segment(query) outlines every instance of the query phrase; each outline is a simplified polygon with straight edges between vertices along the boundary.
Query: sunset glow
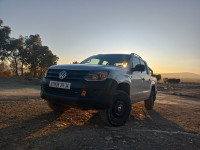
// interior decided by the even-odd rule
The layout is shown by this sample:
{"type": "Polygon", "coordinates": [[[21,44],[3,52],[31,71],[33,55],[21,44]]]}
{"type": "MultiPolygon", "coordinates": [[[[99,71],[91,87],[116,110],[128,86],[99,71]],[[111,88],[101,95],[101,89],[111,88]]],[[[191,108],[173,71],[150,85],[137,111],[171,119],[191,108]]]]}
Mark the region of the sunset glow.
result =
{"type": "Polygon", "coordinates": [[[41,36],[43,45],[47,45],[59,58],[58,64],[69,64],[75,61],[79,62],[90,56],[98,54],[117,53],[123,53],[127,54],[134,53],[138,54],[148,62],[150,67],[157,73],[174,72],[191,72],[200,74],[200,69],[198,64],[200,64],[200,8],[200,1],[193,0],[191,1],[130,1],[125,2],[119,1],[59,1],[59,3],[56,1],[28,1],[24,0],[14,1],[8,1],[4,0],[0,2],[0,18],[4,21],[4,25],[10,26],[12,31],[10,36],[16,38],[20,35],[27,36],[31,34],[38,34],[41,36]]]}

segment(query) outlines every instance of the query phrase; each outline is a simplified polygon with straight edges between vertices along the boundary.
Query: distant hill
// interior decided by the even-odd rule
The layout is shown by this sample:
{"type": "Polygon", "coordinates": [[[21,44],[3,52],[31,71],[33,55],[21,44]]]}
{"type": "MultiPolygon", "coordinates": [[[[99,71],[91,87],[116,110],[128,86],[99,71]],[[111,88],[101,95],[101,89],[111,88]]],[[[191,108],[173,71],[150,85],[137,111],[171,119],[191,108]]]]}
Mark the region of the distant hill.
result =
{"type": "Polygon", "coordinates": [[[183,72],[179,73],[161,73],[162,80],[164,78],[177,78],[181,79],[181,82],[187,82],[196,83],[200,83],[200,74],[198,74],[187,72],[183,72]]]}

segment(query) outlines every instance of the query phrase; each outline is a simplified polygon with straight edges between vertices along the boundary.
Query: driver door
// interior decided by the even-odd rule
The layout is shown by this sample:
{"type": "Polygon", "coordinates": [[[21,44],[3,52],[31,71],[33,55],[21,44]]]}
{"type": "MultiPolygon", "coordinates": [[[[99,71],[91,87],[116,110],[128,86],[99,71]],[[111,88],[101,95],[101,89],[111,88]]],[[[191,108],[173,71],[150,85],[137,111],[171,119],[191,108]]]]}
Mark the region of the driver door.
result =
{"type": "MultiPolygon", "coordinates": [[[[131,101],[133,102],[137,102],[141,100],[144,100],[143,95],[144,97],[143,92],[143,82],[142,73],[138,71],[134,71],[133,73],[132,71],[131,78],[131,101]]],[[[140,61],[137,57],[133,57],[132,65],[132,69],[133,68],[139,64],[140,64],[140,61]]]]}

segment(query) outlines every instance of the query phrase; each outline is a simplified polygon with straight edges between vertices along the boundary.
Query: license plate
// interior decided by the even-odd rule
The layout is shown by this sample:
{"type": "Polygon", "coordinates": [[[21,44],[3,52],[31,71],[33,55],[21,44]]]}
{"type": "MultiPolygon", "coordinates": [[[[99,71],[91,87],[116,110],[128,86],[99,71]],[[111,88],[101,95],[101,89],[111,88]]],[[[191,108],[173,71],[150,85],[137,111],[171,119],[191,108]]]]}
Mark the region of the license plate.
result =
{"type": "Polygon", "coordinates": [[[70,89],[71,83],[65,82],[51,81],[50,80],[49,87],[60,88],[66,89],[70,89]]]}

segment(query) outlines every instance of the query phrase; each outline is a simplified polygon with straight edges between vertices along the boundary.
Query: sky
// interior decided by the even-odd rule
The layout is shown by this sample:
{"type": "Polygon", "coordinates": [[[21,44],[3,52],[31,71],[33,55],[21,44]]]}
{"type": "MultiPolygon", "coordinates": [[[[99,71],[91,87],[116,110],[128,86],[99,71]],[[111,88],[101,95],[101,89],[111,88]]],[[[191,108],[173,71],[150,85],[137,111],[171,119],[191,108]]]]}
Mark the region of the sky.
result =
{"type": "Polygon", "coordinates": [[[21,35],[26,36],[39,34],[42,40],[42,44],[48,46],[59,58],[58,64],[68,64],[78,60],[79,62],[92,55],[98,54],[115,53],[136,53],[142,57],[156,73],[166,73],[189,72],[200,74],[200,0],[123,0],[70,0],[72,1],[64,0],[0,0],[0,18],[5,23],[2,25],[11,27],[11,32],[10,37],[18,38],[21,35]]]}

